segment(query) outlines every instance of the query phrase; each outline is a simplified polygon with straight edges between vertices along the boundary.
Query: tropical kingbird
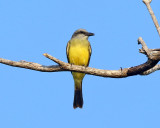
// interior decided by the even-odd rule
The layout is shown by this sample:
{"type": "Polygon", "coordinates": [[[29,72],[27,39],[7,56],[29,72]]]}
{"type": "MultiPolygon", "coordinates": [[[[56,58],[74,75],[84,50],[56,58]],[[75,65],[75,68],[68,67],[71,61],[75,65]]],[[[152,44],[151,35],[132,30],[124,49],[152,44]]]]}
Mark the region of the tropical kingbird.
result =
{"type": "MultiPolygon", "coordinates": [[[[70,41],[68,42],[67,47],[67,54],[68,62],[71,64],[84,66],[88,66],[89,64],[91,53],[91,46],[88,40],[88,37],[94,35],[94,33],[87,32],[85,29],[79,29],[74,32],[70,41]]],[[[73,107],[76,108],[78,108],[76,107],[82,108],[83,104],[82,87],[82,81],[85,75],[85,73],[72,72],[73,77],[74,81],[74,98],[73,107]]]]}

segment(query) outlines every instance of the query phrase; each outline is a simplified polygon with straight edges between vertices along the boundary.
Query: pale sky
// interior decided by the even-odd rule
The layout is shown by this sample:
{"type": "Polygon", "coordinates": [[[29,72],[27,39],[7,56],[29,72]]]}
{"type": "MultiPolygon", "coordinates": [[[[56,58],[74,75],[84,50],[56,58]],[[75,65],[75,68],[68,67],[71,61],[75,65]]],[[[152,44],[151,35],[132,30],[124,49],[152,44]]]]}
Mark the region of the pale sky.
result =
{"type": "MultiPolygon", "coordinates": [[[[1,44],[0,51],[0,57],[16,61],[22,60],[39,63],[45,65],[51,65],[56,64],[43,56],[42,53],[48,53],[61,60],[67,62],[66,53],[66,46],[74,31],[82,27],[90,32],[95,33],[95,36],[89,38],[92,48],[92,55],[89,67],[112,70],[118,70],[121,68],[126,68],[144,63],[147,59],[145,55],[140,54],[138,49],[142,47],[138,45],[137,38],[142,37],[149,48],[159,48],[159,37],[155,27],[146,7],[141,0],[135,0],[131,1],[121,0],[114,1],[108,0],[100,0],[96,1],[90,0],[83,0],[79,1],[71,0],[44,0],[4,0],[0,2],[0,40],[1,44]]],[[[63,72],[45,73],[12,67],[0,64],[0,74],[1,78],[0,91],[0,128],[79,128],[158,128],[160,127],[160,88],[159,84],[160,78],[159,71],[147,76],[136,76],[118,79],[112,78],[106,78],[90,75],[86,75],[83,81],[83,92],[84,104],[83,109],[73,109],[74,85],[73,79],[70,72],[63,72]]],[[[153,0],[151,6],[160,24],[160,0],[153,0]]]]}

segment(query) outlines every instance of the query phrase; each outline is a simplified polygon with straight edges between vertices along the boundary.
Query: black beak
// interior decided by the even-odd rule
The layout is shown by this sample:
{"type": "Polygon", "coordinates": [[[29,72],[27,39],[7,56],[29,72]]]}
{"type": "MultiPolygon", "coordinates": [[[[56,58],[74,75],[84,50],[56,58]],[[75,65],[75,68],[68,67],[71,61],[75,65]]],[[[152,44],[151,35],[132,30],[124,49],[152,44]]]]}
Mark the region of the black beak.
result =
{"type": "Polygon", "coordinates": [[[94,36],[96,34],[88,32],[87,35],[88,36],[94,36]]]}

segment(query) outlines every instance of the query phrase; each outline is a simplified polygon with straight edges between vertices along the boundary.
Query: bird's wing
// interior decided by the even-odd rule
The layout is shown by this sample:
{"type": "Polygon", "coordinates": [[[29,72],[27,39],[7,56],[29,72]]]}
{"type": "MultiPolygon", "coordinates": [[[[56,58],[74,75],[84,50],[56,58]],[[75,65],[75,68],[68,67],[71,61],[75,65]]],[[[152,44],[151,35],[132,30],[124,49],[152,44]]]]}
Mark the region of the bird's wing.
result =
{"type": "Polygon", "coordinates": [[[89,57],[87,65],[88,67],[89,64],[92,52],[91,46],[89,42],[88,51],[89,49],[89,57]]]}
{"type": "Polygon", "coordinates": [[[68,42],[66,48],[66,52],[68,61],[70,64],[69,58],[69,54],[70,42],[68,42]]]}

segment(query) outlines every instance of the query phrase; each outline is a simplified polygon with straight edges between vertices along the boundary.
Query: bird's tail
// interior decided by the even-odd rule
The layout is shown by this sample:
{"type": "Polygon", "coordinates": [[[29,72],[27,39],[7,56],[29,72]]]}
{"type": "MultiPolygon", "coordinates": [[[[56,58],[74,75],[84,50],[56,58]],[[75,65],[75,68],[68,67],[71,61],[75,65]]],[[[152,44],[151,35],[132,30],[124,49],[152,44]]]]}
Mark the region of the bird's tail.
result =
{"type": "Polygon", "coordinates": [[[75,87],[74,94],[74,98],[73,107],[74,109],[78,107],[81,108],[83,107],[83,102],[82,89],[82,81],[78,82],[79,81],[76,82],[75,80],[75,87]]]}

